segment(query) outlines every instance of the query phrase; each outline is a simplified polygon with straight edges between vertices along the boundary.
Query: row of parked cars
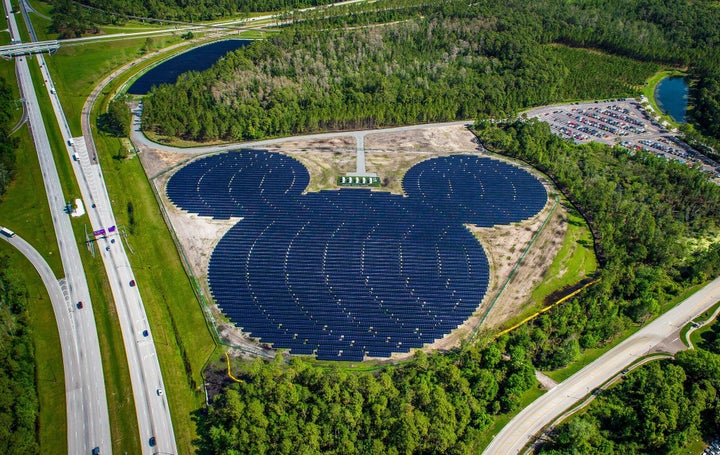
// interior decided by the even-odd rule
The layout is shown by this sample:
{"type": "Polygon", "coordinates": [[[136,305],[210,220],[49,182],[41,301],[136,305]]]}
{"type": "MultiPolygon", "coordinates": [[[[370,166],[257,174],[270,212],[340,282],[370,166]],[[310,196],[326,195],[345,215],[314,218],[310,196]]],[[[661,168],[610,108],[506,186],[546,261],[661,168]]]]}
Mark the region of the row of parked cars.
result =
{"type": "Polygon", "coordinates": [[[703,455],[720,455],[720,438],[717,438],[711,442],[707,448],[703,451],[703,455]]]}

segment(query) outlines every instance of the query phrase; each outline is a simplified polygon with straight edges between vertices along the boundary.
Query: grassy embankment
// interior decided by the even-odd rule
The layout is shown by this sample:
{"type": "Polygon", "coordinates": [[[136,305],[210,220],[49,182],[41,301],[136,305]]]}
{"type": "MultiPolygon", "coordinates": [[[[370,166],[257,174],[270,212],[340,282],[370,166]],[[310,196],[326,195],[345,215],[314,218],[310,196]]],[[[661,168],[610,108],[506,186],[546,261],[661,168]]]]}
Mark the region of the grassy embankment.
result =
{"type": "MultiPolygon", "coordinates": [[[[117,223],[127,235],[126,239],[132,252],[129,256],[144,302],[149,321],[153,331],[173,420],[177,444],[182,453],[189,453],[196,432],[190,414],[204,403],[201,371],[214,348],[212,336],[206,326],[201,307],[194,292],[195,283],[186,274],[174,243],[162,216],[150,184],[138,159],[133,155],[128,159],[120,161],[113,157],[119,148],[127,145],[122,140],[97,132],[95,139],[107,186],[114,205],[117,223]]],[[[108,49],[108,43],[98,43],[62,49],[53,60],[51,68],[58,90],[61,94],[74,134],[79,134],[80,111],[86,98],[96,83],[115,67],[139,56],[139,50],[146,44],[144,39],[112,43],[112,51],[108,49]],[[102,66],[110,58],[113,64],[102,66]]],[[[117,86],[131,75],[127,73],[104,91],[93,112],[94,122],[110,100],[117,86]]],[[[170,37],[158,45],[173,44],[170,37]]],[[[142,65],[138,65],[131,70],[136,73],[142,65]]]]}

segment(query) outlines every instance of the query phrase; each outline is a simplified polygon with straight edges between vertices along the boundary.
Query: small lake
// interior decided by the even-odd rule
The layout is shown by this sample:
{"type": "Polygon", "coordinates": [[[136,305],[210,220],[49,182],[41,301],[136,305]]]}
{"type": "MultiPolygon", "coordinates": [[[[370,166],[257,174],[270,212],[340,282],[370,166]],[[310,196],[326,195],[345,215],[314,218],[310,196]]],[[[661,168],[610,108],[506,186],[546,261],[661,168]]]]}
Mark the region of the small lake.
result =
{"type": "Polygon", "coordinates": [[[667,77],[660,81],[655,90],[655,98],[658,105],[661,110],[672,117],[676,122],[685,123],[686,114],[688,103],[688,85],[684,77],[667,77]]]}
{"type": "Polygon", "coordinates": [[[224,40],[198,47],[178,55],[154,67],[138,78],[128,90],[129,94],[140,95],[147,94],[153,86],[165,83],[175,83],[181,74],[190,71],[203,71],[208,69],[222,57],[230,52],[246,46],[253,40],[224,40]]]}

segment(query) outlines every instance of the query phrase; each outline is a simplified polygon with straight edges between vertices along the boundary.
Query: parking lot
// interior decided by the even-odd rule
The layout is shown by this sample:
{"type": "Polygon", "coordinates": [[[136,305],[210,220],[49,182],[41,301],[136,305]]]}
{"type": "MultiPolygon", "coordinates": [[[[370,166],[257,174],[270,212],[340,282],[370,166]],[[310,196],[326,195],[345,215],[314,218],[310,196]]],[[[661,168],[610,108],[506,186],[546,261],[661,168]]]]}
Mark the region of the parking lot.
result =
{"type": "Polygon", "coordinates": [[[631,150],[642,150],[692,166],[699,162],[710,176],[720,183],[720,165],[705,157],[678,139],[673,131],[669,131],[665,126],[651,116],[642,106],[638,100],[632,99],[613,100],[540,107],[526,112],[528,118],[537,118],[549,124],[553,132],[564,139],[580,144],[592,141],[625,147],[631,150]]]}
{"type": "Polygon", "coordinates": [[[709,445],[703,452],[703,455],[720,455],[720,439],[714,439],[709,445]]]}

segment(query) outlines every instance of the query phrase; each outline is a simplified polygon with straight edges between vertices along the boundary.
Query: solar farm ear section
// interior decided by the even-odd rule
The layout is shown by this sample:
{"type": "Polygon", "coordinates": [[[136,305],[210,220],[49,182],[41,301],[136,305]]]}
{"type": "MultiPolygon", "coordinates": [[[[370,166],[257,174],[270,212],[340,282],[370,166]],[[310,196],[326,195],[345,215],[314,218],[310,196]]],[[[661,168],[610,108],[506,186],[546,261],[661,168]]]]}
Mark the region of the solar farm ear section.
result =
{"type": "Polygon", "coordinates": [[[530,173],[513,165],[498,160],[470,155],[455,155],[425,160],[409,170],[403,179],[403,189],[407,195],[436,213],[477,225],[486,227],[521,221],[538,213],[546,204],[547,194],[543,185],[530,173]]]}
{"type": "Polygon", "coordinates": [[[298,161],[285,155],[263,151],[247,150],[239,152],[232,152],[213,155],[193,161],[176,172],[167,184],[166,193],[169,199],[177,206],[191,213],[222,219],[233,217],[240,217],[292,206],[309,183],[309,175],[306,168],[298,161]]]}

